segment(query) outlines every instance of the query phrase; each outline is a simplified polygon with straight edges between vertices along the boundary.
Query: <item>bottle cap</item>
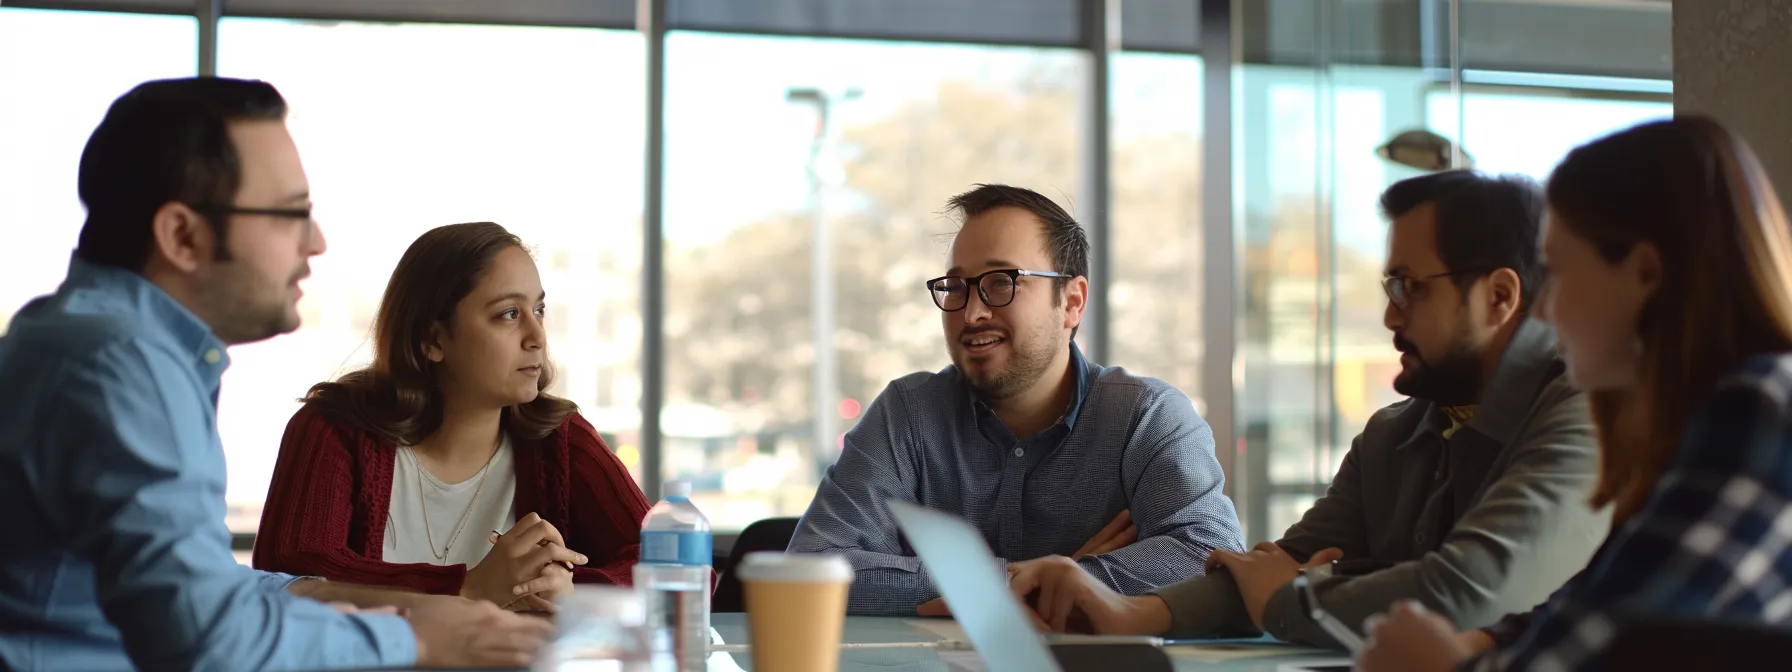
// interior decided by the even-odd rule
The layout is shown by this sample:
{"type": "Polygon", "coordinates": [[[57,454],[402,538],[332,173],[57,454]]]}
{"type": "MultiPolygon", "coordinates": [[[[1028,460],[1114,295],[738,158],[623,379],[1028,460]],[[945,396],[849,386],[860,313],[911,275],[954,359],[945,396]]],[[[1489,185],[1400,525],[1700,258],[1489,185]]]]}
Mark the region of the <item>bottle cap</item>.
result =
{"type": "Polygon", "coordinates": [[[669,498],[673,497],[688,498],[692,491],[691,483],[687,480],[669,480],[663,483],[663,495],[669,498]]]}

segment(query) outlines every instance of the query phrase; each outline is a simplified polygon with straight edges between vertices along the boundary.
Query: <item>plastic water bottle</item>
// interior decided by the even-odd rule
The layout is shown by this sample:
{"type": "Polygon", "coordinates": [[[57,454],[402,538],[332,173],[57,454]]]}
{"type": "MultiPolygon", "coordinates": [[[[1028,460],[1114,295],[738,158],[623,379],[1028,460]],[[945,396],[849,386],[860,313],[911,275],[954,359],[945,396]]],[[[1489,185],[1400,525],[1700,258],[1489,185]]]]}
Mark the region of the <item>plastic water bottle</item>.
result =
{"type": "Polygon", "coordinates": [[[634,581],[646,604],[646,621],[656,652],[670,652],[680,672],[702,672],[707,669],[712,553],[710,526],[706,518],[690,501],[691,484],[686,481],[669,481],[664,485],[665,499],[654,506],[644,518],[641,536],[641,563],[635,567],[634,581]]]}

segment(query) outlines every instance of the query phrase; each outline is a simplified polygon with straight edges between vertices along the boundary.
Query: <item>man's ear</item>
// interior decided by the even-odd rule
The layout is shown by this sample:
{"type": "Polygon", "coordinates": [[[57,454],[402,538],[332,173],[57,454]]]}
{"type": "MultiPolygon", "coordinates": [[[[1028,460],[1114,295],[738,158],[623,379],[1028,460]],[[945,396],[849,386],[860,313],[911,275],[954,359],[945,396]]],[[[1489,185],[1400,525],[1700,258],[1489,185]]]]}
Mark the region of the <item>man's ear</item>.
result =
{"type": "Polygon", "coordinates": [[[217,257],[217,246],[220,242],[211,224],[206,221],[205,217],[184,203],[169,201],[156,210],[152,219],[152,256],[158,256],[168,265],[184,273],[196,272],[204,265],[217,257]]]}
{"type": "Polygon", "coordinates": [[[1067,280],[1062,297],[1065,310],[1064,327],[1068,329],[1079,327],[1082,322],[1087,307],[1088,297],[1088,282],[1086,278],[1081,276],[1067,280]]]}
{"type": "Polygon", "coordinates": [[[1521,315],[1523,282],[1512,268],[1499,268],[1490,273],[1485,280],[1488,293],[1488,320],[1491,326],[1502,325],[1521,315]]]}

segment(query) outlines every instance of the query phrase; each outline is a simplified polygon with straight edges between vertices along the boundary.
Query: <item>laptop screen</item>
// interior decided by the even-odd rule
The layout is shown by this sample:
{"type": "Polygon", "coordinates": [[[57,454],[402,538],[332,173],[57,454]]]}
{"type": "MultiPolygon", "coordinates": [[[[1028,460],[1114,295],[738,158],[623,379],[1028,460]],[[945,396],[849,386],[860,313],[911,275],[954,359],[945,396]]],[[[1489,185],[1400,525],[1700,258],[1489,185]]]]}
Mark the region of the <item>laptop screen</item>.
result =
{"type": "Polygon", "coordinates": [[[887,505],[972,645],[980,654],[990,672],[1056,672],[1061,669],[1025,614],[1023,605],[1009,592],[1005,573],[977,530],[957,517],[898,500],[889,500],[887,505]]]}

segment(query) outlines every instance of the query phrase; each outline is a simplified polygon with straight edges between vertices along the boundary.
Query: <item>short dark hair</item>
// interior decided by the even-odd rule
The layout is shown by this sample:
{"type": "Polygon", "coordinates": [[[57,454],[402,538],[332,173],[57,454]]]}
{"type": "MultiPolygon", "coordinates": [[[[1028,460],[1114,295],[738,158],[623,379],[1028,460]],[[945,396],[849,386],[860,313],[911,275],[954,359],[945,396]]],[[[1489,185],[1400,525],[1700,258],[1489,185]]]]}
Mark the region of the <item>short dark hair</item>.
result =
{"type": "MultiPolygon", "coordinates": [[[[1040,221],[1046,238],[1046,251],[1052,260],[1054,268],[1044,269],[1074,276],[1087,276],[1089,272],[1090,245],[1083,227],[1065,210],[1049,198],[1029,189],[999,184],[976,184],[973,189],[953,197],[948,202],[948,212],[958,213],[965,220],[1001,207],[1015,207],[1028,211],[1040,221]]],[[[1057,285],[1062,286],[1066,281],[1060,278],[1057,285]]]]}
{"type": "MultiPolygon", "coordinates": [[[[147,81],[115,100],[85,146],[79,169],[78,193],[88,212],[75,254],[88,262],[140,271],[154,245],[151,223],[155,212],[169,202],[183,202],[199,207],[232,204],[241,182],[240,156],[229,136],[228,124],[244,120],[282,120],[288,111],[285,101],[273,86],[260,81],[208,77],[147,81]]],[[[226,231],[225,217],[206,217],[222,244],[226,231]]]]}
{"type": "Polygon", "coordinates": [[[1451,277],[1459,288],[1465,288],[1495,269],[1511,268],[1521,280],[1521,310],[1527,310],[1543,282],[1538,246],[1546,200],[1540,183],[1523,175],[1488,175],[1464,169],[1434,173],[1397,182],[1383,193],[1379,204],[1390,221],[1428,202],[1435,206],[1437,252],[1448,270],[1485,269],[1483,273],[1463,273],[1451,277]]]}
{"type": "MultiPolygon", "coordinates": [[[[952,197],[947,204],[948,212],[957,212],[964,220],[1001,207],[1016,207],[1032,213],[1040,222],[1045,236],[1046,252],[1052,261],[1053,268],[1043,269],[1079,277],[1087,277],[1089,273],[1090,245],[1086,234],[1081,225],[1063,208],[1047,197],[1033,190],[1001,184],[985,184],[979,183],[971,190],[952,197]]],[[[1067,279],[1054,279],[1054,306],[1058,301],[1059,293],[1068,283],[1067,279]]],[[[1073,328],[1072,339],[1078,330],[1073,328]]]]}

